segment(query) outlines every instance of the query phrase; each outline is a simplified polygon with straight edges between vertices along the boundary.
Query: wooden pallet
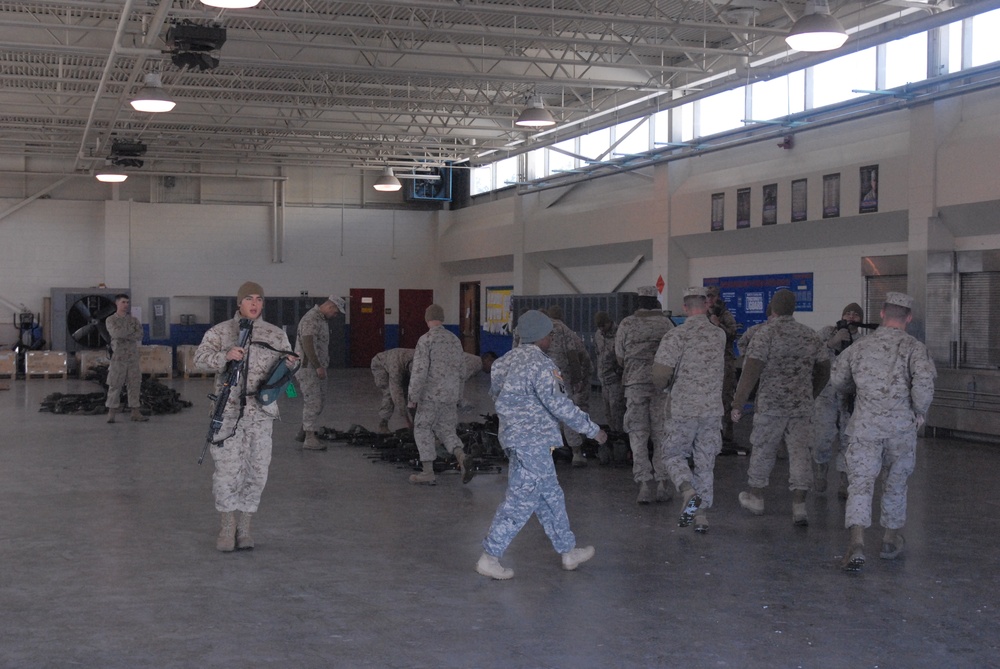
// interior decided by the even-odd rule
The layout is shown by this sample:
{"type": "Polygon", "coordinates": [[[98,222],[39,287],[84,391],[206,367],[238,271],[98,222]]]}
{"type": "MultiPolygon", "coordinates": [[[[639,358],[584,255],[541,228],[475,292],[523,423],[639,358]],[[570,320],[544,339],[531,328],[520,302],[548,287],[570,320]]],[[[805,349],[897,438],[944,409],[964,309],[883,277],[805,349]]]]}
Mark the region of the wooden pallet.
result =
{"type": "Polygon", "coordinates": [[[172,378],[173,375],[172,372],[154,372],[152,373],[148,372],[144,372],[142,376],[148,376],[152,378],[172,378]]]}
{"type": "Polygon", "coordinates": [[[216,373],[210,372],[202,372],[192,371],[188,372],[183,372],[183,379],[198,378],[207,378],[214,377],[216,373]]]}
{"type": "Polygon", "coordinates": [[[25,374],[25,379],[68,379],[68,373],[64,372],[60,373],[54,373],[56,372],[48,373],[37,372],[35,373],[25,374]]]}

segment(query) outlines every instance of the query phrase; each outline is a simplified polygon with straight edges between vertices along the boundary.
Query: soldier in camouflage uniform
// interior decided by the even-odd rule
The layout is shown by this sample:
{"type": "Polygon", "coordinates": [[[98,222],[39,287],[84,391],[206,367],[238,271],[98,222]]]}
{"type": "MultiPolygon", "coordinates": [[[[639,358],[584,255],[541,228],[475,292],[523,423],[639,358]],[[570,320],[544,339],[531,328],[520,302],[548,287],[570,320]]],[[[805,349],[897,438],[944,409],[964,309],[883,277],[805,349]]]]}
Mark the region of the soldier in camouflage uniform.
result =
{"type": "Polygon", "coordinates": [[[624,389],[622,383],[622,368],[617,359],[614,349],[617,326],[606,312],[601,311],[595,314],[595,325],[597,329],[593,336],[596,352],[598,377],[601,384],[605,415],[610,431],[622,433],[625,408],[624,389]]]}
{"type": "Polygon", "coordinates": [[[725,373],[721,395],[724,409],[722,431],[723,440],[728,443],[734,442],[733,423],[730,416],[736,384],[736,359],[733,345],[736,341],[736,337],[739,327],[725,302],[720,296],[718,286],[711,286],[706,288],[709,302],[709,318],[713,324],[723,329],[727,337],[724,364],[725,373]]]}
{"type": "Polygon", "coordinates": [[[226,379],[225,370],[229,361],[245,361],[246,373],[239,386],[232,389],[225,411],[223,423],[216,438],[219,443],[210,448],[214,462],[213,487],[216,508],[221,514],[221,527],[217,542],[217,549],[226,553],[235,549],[252,549],[254,544],[250,531],[251,515],[257,511],[267,479],[272,450],[272,423],[279,415],[277,403],[262,405],[253,395],[267,380],[282,354],[256,344],[260,343],[288,353],[287,358],[291,363],[297,359],[289,352],[290,344],[283,330],[262,320],[264,292],[259,284],[247,281],[239,289],[237,295],[238,311],[232,319],[213,326],[206,334],[195,352],[194,361],[198,368],[216,373],[216,392],[220,391],[226,379]],[[238,347],[241,318],[252,321],[252,343],[244,348],[238,347]]]}
{"type": "Polygon", "coordinates": [[[413,427],[411,418],[406,409],[407,405],[406,394],[408,389],[415,350],[410,348],[394,348],[376,354],[371,360],[371,369],[376,387],[381,390],[382,397],[378,413],[380,421],[378,431],[382,433],[389,433],[389,420],[397,409],[409,428],[413,427]]]}
{"type": "Polygon", "coordinates": [[[669,387],[665,453],[665,467],[682,497],[679,527],[687,527],[694,521],[696,533],[708,532],[707,510],[713,502],[715,460],[722,447],[720,426],[723,409],[721,398],[724,369],[723,349],[726,344],[726,334],[707,319],[707,296],[704,287],[687,288],[684,297],[685,322],[665,334],[655,355],[652,376],[654,386],[661,392],[669,387]],[[689,456],[694,460],[694,473],[688,465],[689,456]]]}
{"type": "Polygon", "coordinates": [[[144,422],[149,419],[141,413],[141,379],[139,345],[144,337],[140,321],[130,314],[130,297],[126,294],[115,295],[116,311],[104,321],[111,338],[112,354],[107,377],[108,391],[105,405],[109,410],[107,422],[113,424],[120,407],[120,399],[123,386],[127,387],[128,404],[131,410],[131,421],[144,422]]]}
{"type": "Polygon", "coordinates": [[[855,394],[855,408],[847,428],[849,443],[846,455],[849,484],[844,525],[850,530],[850,540],[843,564],[847,571],[859,571],[864,563],[864,530],[871,525],[872,503],[875,481],[884,467],[886,471],[882,489],[880,524],[885,530],[879,556],[884,559],[893,559],[901,554],[905,543],[901,532],[906,520],[907,481],[915,466],[917,431],[924,421],[933,398],[936,370],[926,346],[904,331],[912,319],[913,298],[902,293],[889,292],[881,313],[882,325],[872,334],[855,343],[837,358],[830,381],[839,392],[855,394]]]}
{"type": "Polygon", "coordinates": [[[448,452],[454,454],[463,472],[463,482],[467,482],[463,445],[456,432],[457,422],[457,408],[465,372],[464,352],[460,340],[443,326],[444,314],[441,306],[432,303],[425,311],[425,320],[430,330],[419,338],[415,351],[408,391],[408,407],[415,410],[413,435],[420,455],[422,471],[409,477],[411,483],[432,485],[437,481],[432,466],[436,456],[435,438],[440,440],[448,452]]]}
{"type": "Polygon", "coordinates": [[[480,373],[490,374],[492,363],[497,359],[497,355],[491,351],[489,351],[477,356],[469,353],[464,353],[464,359],[465,367],[461,382],[458,408],[467,411],[472,410],[475,405],[465,397],[465,384],[475,376],[480,373]]]}
{"type": "Polygon", "coordinates": [[[757,516],[764,512],[763,492],[775,463],[778,449],[783,438],[789,454],[789,486],[793,493],[792,516],[794,525],[803,526],[808,524],[806,497],[812,482],[810,449],[812,442],[811,418],[814,399],[828,382],[830,365],[819,338],[813,330],[794,320],[795,296],[791,291],[783,289],[776,292],[770,303],[775,318],[758,331],[751,341],[731,411],[732,422],[738,422],[751,391],[759,380],[751,439],[752,447],[748,475],[750,489],[739,494],[740,505],[757,516]]]}
{"type": "MultiPolygon", "coordinates": [[[[568,395],[577,407],[586,412],[589,406],[591,364],[589,355],[581,338],[562,321],[562,308],[555,304],[546,307],[545,312],[554,324],[550,337],[551,343],[547,354],[561,371],[568,395]]],[[[572,467],[584,467],[587,463],[582,452],[583,439],[580,434],[564,425],[562,429],[567,443],[572,450],[572,467]]]]}
{"type": "Polygon", "coordinates": [[[663,463],[665,439],[666,399],[653,385],[651,372],[655,354],[664,335],[673,328],[673,324],[660,307],[655,286],[638,287],[638,309],[634,314],[623,319],[619,325],[615,341],[615,352],[618,362],[624,369],[623,380],[627,408],[624,417],[624,430],[628,433],[633,459],[633,478],[639,485],[638,504],[647,504],[655,500],[649,482],[655,478],[657,482],[655,501],[667,501],[672,498],[672,493],[665,483],[670,477],[663,463]],[[654,448],[651,462],[647,446],[651,436],[654,448]]]}
{"type": "Polygon", "coordinates": [[[297,441],[303,441],[303,450],[326,450],[327,446],[319,441],[316,435],[317,421],[323,410],[326,398],[327,367],[329,366],[329,327],[327,321],[339,313],[344,313],[346,305],[343,297],[331,296],[321,304],[313,306],[300,320],[297,329],[295,351],[302,361],[301,369],[295,374],[303,399],[303,422],[297,441]]]}
{"type": "MultiPolygon", "coordinates": [[[[840,481],[839,498],[847,499],[847,481],[845,455],[848,441],[846,429],[851,414],[850,397],[836,391],[832,384],[828,384],[817,398],[814,405],[813,425],[815,438],[813,447],[814,477],[814,491],[821,493],[826,491],[829,466],[834,450],[838,451],[835,461],[840,481]],[[840,448],[833,448],[836,442],[840,448]]],[[[863,320],[863,309],[856,303],[852,303],[843,308],[842,317],[844,327],[826,326],[819,330],[819,337],[825,344],[825,348],[832,365],[838,355],[844,352],[862,333],[858,326],[863,320]]]]}
{"type": "Polygon", "coordinates": [[[551,452],[561,445],[560,421],[604,444],[607,435],[566,396],[559,370],[545,353],[550,344],[552,321],[540,311],[528,311],[519,318],[521,345],[496,361],[491,372],[491,391],[500,421],[499,440],[510,459],[507,491],[504,500],[498,508],[483,544],[484,551],[477,564],[477,573],[501,580],[512,578],[515,572],[499,564],[499,558],[534,512],[561,559],[563,569],[572,570],[595,555],[593,546],[577,548],[575,535],[570,529],[563,492],[558,482],[551,452]]]}

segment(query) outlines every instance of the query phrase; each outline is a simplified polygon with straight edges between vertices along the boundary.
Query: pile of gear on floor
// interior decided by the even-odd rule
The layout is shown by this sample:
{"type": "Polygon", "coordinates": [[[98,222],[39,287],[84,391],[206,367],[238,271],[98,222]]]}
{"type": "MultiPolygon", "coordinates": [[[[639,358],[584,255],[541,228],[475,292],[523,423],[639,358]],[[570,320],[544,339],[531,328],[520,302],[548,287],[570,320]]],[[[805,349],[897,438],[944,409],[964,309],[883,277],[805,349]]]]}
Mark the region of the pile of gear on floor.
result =
{"type": "MultiPolygon", "coordinates": [[[[108,387],[107,383],[108,365],[95,366],[84,378],[97,383],[103,388],[101,392],[73,394],[55,392],[45,397],[41,402],[40,412],[48,412],[56,414],[95,415],[107,414],[108,410],[105,405],[108,387]]],[[[141,416],[173,414],[179,413],[182,409],[191,407],[192,403],[181,398],[178,392],[166,386],[153,376],[143,376],[140,392],[141,416]]],[[[126,390],[123,388],[121,406],[127,405],[126,390]]]]}

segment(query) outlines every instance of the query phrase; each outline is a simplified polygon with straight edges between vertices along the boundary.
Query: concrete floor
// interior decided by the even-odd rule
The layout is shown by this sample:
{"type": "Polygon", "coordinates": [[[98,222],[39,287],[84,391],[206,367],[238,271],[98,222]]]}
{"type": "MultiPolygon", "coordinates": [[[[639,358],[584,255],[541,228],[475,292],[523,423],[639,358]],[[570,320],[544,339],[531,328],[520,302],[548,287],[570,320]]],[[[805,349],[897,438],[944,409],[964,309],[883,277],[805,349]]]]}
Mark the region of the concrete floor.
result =
{"type": "MultiPolygon", "coordinates": [[[[269,482],[255,524],[256,551],[221,554],[213,546],[218,522],[210,493],[211,462],[195,464],[207,426],[208,379],[167,381],[197,407],[143,424],[37,412],[41,399],[52,392],[92,392],[96,386],[85,381],[31,379],[0,392],[0,453],[0,667],[390,667],[394,668],[769,667],[1000,667],[998,446],[923,438],[911,487],[907,553],[894,563],[877,559],[878,529],[868,531],[869,561],[861,575],[847,575],[836,566],[847,539],[836,491],[809,499],[810,527],[792,527],[786,462],[779,461],[762,518],[746,515],[735,500],[745,481],[746,457],[719,457],[711,532],[704,536],[676,527],[677,503],[638,507],[630,472],[620,467],[558,468],[579,543],[596,545],[596,557],[575,572],[564,572],[536,520],[528,523],[503,560],[517,575],[504,583],[474,573],[483,535],[504,492],[505,475],[480,476],[464,487],[457,476],[441,476],[436,487],[412,487],[404,469],[367,460],[361,447],[334,444],[328,452],[302,452],[292,438],[298,428],[300,400],[282,400],[285,420],[275,424],[275,447],[269,482]]],[[[377,396],[367,370],[334,371],[324,425],[341,430],[356,422],[374,428],[377,396]]],[[[481,411],[490,411],[484,376],[469,387],[481,411]]]]}

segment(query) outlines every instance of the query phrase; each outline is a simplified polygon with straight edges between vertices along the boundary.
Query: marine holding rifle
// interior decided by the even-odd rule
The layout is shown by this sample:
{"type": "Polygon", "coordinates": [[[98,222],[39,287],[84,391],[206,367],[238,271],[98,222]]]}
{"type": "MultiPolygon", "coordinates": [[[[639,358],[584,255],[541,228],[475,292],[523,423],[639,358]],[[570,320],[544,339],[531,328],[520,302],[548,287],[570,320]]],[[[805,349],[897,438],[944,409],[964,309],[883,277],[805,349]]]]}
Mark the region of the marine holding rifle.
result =
{"type": "Polygon", "coordinates": [[[252,549],[254,545],[250,532],[250,518],[257,510],[267,478],[272,449],[272,425],[278,414],[277,402],[264,404],[254,395],[267,382],[284,352],[289,354],[290,344],[283,330],[262,320],[265,293],[259,284],[247,281],[239,289],[237,295],[238,311],[233,318],[213,326],[205,335],[195,354],[195,363],[198,368],[216,372],[216,393],[222,398],[225,384],[231,379],[229,363],[233,362],[243,370],[231,388],[222,415],[222,422],[212,442],[211,452],[215,465],[213,488],[216,508],[221,514],[221,526],[216,548],[226,553],[235,549],[252,549]],[[248,346],[239,347],[241,320],[245,329],[252,328],[248,346]]]}

